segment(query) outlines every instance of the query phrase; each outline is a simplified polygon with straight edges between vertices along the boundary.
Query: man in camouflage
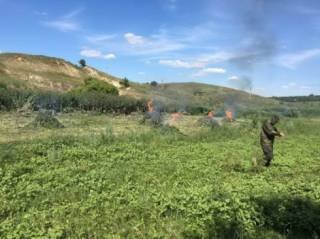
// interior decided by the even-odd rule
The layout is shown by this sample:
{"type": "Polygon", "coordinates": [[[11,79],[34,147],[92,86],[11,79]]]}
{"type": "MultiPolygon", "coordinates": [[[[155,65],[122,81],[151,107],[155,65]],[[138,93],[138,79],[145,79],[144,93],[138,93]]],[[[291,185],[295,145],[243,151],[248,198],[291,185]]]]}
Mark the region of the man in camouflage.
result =
{"type": "Polygon", "coordinates": [[[260,141],[261,145],[264,155],[265,166],[270,166],[270,164],[273,158],[273,148],[274,140],[276,136],[282,137],[284,134],[278,131],[276,127],[275,126],[279,121],[280,120],[278,116],[274,115],[275,116],[272,116],[270,120],[267,120],[263,123],[261,132],[260,137],[260,141]]]}

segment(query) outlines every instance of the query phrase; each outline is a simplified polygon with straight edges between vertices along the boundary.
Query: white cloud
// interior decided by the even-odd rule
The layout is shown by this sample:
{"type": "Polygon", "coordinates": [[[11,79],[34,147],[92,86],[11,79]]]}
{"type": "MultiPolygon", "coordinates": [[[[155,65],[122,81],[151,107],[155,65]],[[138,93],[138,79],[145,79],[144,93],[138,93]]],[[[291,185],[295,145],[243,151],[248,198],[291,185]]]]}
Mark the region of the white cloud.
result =
{"type": "Polygon", "coordinates": [[[141,36],[137,35],[133,33],[128,33],[124,34],[124,36],[128,43],[132,45],[142,45],[146,43],[147,42],[145,38],[141,36]]]}
{"type": "Polygon", "coordinates": [[[184,49],[185,45],[173,39],[168,38],[167,34],[163,34],[151,35],[150,37],[146,37],[132,33],[127,33],[123,35],[127,43],[124,45],[119,45],[119,44],[115,47],[123,51],[127,54],[138,55],[150,55],[155,54],[159,55],[161,53],[170,52],[179,50],[184,49]]]}
{"type": "Polygon", "coordinates": [[[100,35],[96,35],[88,36],[86,37],[87,41],[93,44],[105,44],[107,42],[116,38],[116,35],[114,34],[98,34],[100,35]]]}
{"type": "Polygon", "coordinates": [[[304,63],[304,62],[320,56],[320,48],[315,48],[317,49],[313,49],[302,51],[297,53],[284,55],[282,56],[277,60],[278,64],[287,68],[293,69],[297,67],[300,64],[304,63]]]}
{"type": "Polygon", "coordinates": [[[225,51],[217,51],[217,52],[210,54],[203,55],[199,57],[202,60],[200,61],[211,63],[219,63],[228,61],[238,56],[234,53],[225,51]]]}
{"type": "Polygon", "coordinates": [[[203,63],[199,62],[188,62],[180,60],[159,60],[159,64],[164,65],[175,68],[188,68],[186,69],[195,68],[202,68],[206,66],[203,63]]]}
{"type": "Polygon", "coordinates": [[[207,67],[208,63],[209,62],[206,62],[198,60],[191,61],[187,61],[176,59],[174,60],[159,60],[159,64],[174,68],[194,69],[198,69],[199,70],[191,75],[194,77],[200,77],[205,76],[211,74],[223,74],[227,72],[224,68],[211,67],[207,67]]]}
{"type": "MultiPolygon", "coordinates": [[[[157,60],[169,57],[174,57],[173,55],[184,50],[202,51],[209,52],[217,49],[212,45],[212,40],[216,40],[221,35],[216,23],[207,22],[205,23],[187,27],[178,27],[168,28],[162,27],[153,34],[147,35],[129,31],[119,35],[118,33],[114,34],[99,34],[86,37],[87,43],[92,44],[99,45],[100,48],[110,51],[114,51],[125,55],[146,56],[150,56],[154,55],[157,60]],[[169,55],[168,53],[174,53],[169,55]]],[[[230,58],[230,53],[226,52],[219,52],[212,55],[203,55],[204,61],[209,61],[216,62],[223,61],[230,58]]]]}
{"type": "MultiPolygon", "coordinates": [[[[207,54],[194,57],[193,59],[189,61],[177,60],[159,60],[160,64],[169,66],[177,68],[203,68],[203,69],[207,67],[208,65],[213,64],[226,62],[238,56],[235,53],[223,51],[218,51],[211,54],[207,54]]],[[[208,69],[218,69],[216,68],[206,68],[208,69]]],[[[220,69],[222,68],[217,68],[220,69]]]]}
{"type": "Polygon", "coordinates": [[[116,55],[112,53],[110,53],[103,56],[104,59],[112,60],[110,59],[115,59],[116,57],[116,55]]]}
{"type": "Polygon", "coordinates": [[[225,69],[221,68],[215,68],[209,67],[211,68],[206,68],[202,69],[192,75],[195,77],[201,77],[206,76],[212,74],[223,74],[227,72],[225,69]]]}
{"type": "Polygon", "coordinates": [[[206,68],[202,70],[203,72],[211,74],[209,73],[217,73],[222,74],[226,73],[226,70],[222,68],[206,68]]]}
{"type": "Polygon", "coordinates": [[[80,55],[85,57],[92,58],[104,59],[108,60],[115,59],[116,57],[116,55],[112,53],[107,54],[103,54],[101,51],[92,49],[85,49],[80,52],[80,55]]]}
{"type": "Polygon", "coordinates": [[[66,19],[61,19],[63,20],[50,21],[44,22],[44,25],[49,27],[54,28],[60,31],[65,32],[76,31],[80,29],[80,28],[79,24],[73,21],[66,19]]]}
{"type": "Polygon", "coordinates": [[[80,53],[81,57],[82,56],[93,58],[100,57],[102,53],[100,51],[96,50],[85,49],[84,51],[83,49],[80,53]]]}
{"type": "Polygon", "coordinates": [[[240,79],[240,77],[238,76],[232,76],[228,78],[228,80],[233,81],[239,81],[240,79]]]}
{"type": "Polygon", "coordinates": [[[81,26],[79,22],[75,19],[84,9],[83,8],[79,8],[72,11],[57,19],[48,21],[44,21],[43,24],[48,27],[50,27],[63,32],[68,32],[81,30],[81,26]]]}

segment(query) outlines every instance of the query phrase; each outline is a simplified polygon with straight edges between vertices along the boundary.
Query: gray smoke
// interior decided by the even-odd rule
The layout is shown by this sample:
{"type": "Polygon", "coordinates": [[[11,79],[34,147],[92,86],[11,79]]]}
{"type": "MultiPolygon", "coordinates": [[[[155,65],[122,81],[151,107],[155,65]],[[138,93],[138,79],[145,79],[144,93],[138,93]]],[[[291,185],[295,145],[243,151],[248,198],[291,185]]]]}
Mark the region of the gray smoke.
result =
{"type": "Polygon", "coordinates": [[[270,12],[268,9],[272,8],[273,1],[263,0],[250,0],[248,5],[248,9],[241,15],[240,20],[243,24],[245,36],[245,42],[242,47],[238,50],[237,56],[231,59],[230,62],[240,68],[246,70],[252,70],[256,64],[267,62],[276,54],[277,46],[275,35],[268,29],[267,22],[270,12]]]}
{"type": "Polygon", "coordinates": [[[243,76],[236,79],[230,79],[234,86],[239,89],[251,92],[253,87],[253,81],[249,75],[255,68],[259,64],[270,62],[277,52],[277,43],[275,35],[268,27],[268,20],[272,15],[272,11],[277,8],[276,1],[270,0],[248,0],[244,11],[240,16],[240,23],[242,23],[244,31],[244,38],[245,40],[239,48],[234,57],[229,62],[242,71],[243,76]]]}
{"type": "Polygon", "coordinates": [[[253,87],[253,83],[250,77],[246,76],[241,76],[243,77],[230,78],[229,80],[234,87],[238,89],[251,92],[253,87]]]}

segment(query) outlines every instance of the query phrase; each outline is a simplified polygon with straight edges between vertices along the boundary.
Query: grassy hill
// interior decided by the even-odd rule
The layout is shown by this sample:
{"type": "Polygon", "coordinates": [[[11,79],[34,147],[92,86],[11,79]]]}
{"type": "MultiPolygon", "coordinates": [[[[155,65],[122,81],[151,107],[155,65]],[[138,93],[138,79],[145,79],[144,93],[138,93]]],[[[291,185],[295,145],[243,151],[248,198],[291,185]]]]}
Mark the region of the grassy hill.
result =
{"type": "Polygon", "coordinates": [[[200,105],[205,107],[209,107],[218,108],[227,105],[231,106],[244,107],[274,107],[279,105],[279,102],[273,99],[270,99],[255,95],[252,95],[246,92],[229,88],[205,84],[189,82],[184,83],[174,83],[162,84],[155,87],[148,85],[141,85],[135,86],[138,93],[148,98],[158,99],[158,100],[171,103],[180,104],[182,108],[187,105],[200,105]]]}
{"type": "Polygon", "coordinates": [[[137,98],[142,98],[153,99],[170,104],[180,105],[182,109],[186,105],[197,105],[205,107],[209,107],[218,108],[224,105],[234,105],[246,107],[262,108],[269,107],[277,107],[279,103],[276,99],[271,99],[249,94],[245,92],[228,88],[198,83],[174,83],[162,84],[155,86],[148,84],[140,84],[131,82],[129,88],[123,88],[120,84],[121,79],[87,66],[83,68],[62,59],[50,57],[12,53],[2,53],[0,56],[0,82],[10,87],[28,89],[35,89],[64,92],[81,85],[86,78],[93,77],[111,83],[117,87],[121,95],[128,95],[137,98]]]}
{"type": "Polygon", "coordinates": [[[4,83],[12,87],[18,88],[22,87],[32,89],[37,89],[55,91],[67,91],[82,84],[84,79],[91,77],[95,77],[113,84],[120,88],[119,79],[90,67],[81,68],[69,62],[62,59],[50,57],[11,53],[0,54],[0,82],[4,83]]]}

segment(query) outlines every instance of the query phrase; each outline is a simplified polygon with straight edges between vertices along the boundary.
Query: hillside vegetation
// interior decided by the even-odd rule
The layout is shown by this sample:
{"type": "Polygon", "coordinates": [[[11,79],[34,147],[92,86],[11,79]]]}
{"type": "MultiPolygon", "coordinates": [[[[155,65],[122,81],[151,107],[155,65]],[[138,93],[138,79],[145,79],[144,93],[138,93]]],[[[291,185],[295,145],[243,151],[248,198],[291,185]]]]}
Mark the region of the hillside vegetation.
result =
{"type": "Polygon", "coordinates": [[[92,77],[112,84],[119,89],[119,95],[126,95],[141,99],[141,98],[150,99],[173,105],[178,110],[185,110],[186,106],[213,108],[218,109],[226,106],[232,106],[242,108],[262,108],[277,107],[280,103],[276,100],[249,94],[245,92],[228,88],[196,83],[185,83],[159,84],[155,86],[148,84],[141,84],[130,82],[130,87],[124,87],[121,83],[121,79],[100,71],[88,66],[82,68],[62,59],[50,57],[11,53],[4,53],[0,55],[0,83],[5,84],[11,88],[44,90],[48,91],[63,92],[69,91],[83,84],[85,79],[92,77]]]}
{"type": "Polygon", "coordinates": [[[37,89],[55,91],[67,91],[82,84],[84,80],[90,77],[94,77],[107,82],[111,83],[116,86],[120,87],[119,83],[120,79],[99,71],[88,66],[82,68],[78,66],[59,58],[11,53],[0,54],[0,82],[5,83],[12,87],[23,87],[31,89],[37,89]]]}

